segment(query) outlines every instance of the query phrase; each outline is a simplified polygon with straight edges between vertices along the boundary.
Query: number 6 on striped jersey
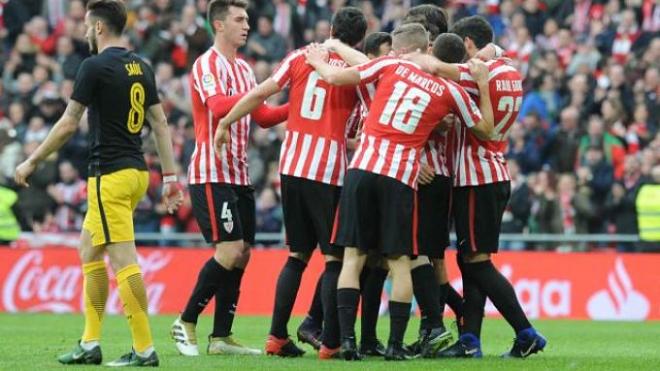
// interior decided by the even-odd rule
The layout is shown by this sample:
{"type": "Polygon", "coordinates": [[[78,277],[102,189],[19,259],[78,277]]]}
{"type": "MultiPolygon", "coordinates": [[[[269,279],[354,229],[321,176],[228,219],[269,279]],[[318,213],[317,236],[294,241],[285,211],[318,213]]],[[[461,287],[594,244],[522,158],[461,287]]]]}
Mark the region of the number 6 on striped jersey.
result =
{"type": "Polygon", "coordinates": [[[322,114],[326,95],[326,91],[324,88],[317,86],[319,76],[318,72],[314,71],[309,74],[302,101],[300,115],[304,118],[312,120],[319,120],[322,114]]]}
{"type": "Polygon", "coordinates": [[[491,139],[500,141],[504,140],[505,135],[510,127],[513,120],[510,120],[513,113],[519,111],[522,103],[522,97],[515,97],[515,102],[513,96],[502,96],[498,103],[497,110],[501,112],[505,112],[505,116],[498,122],[494,129],[491,139]]]}
{"type": "Polygon", "coordinates": [[[430,95],[417,87],[410,87],[404,82],[398,80],[395,85],[392,93],[379,119],[379,123],[385,125],[392,124],[392,127],[407,134],[412,134],[415,130],[424,111],[427,107],[431,100],[430,95]]]}

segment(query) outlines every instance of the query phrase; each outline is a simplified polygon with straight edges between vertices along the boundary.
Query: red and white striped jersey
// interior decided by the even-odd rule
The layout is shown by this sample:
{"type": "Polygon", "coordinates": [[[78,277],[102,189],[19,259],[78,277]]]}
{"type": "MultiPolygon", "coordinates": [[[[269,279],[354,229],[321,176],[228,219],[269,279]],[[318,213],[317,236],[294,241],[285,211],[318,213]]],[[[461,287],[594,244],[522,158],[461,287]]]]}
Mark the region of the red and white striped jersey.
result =
{"type": "MultiPolygon", "coordinates": [[[[463,125],[455,125],[454,151],[453,155],[454,165],[454,186],[474,186],[510,180],[504,154],[507,149],[508,132],[517,119],[522,102],[523,91],[521,74],[503,59],[496,59],[486,63],[489,69],[489,88],[495,123],[494,133],[489,141],[481,140],[463,125]]],[[[478,86],[471,76],[467,65],[459,65],[460,75],[460,85],[478,101],[479,93],[478,86]]]]}
{"type": "Polygon", "coordinates": [[[189,184],[218,183],[224,183],[236,185],[250,185],[248,170],[247,149],[250,125],[250,115],[245,116],[231,126],[229,142],[223,146],[221,155],[216,153],[213,144],[213,139],[220,117],[215,117],[210,109],[205,104],[210,97],[220,94],[230,96],[249,91],[257,85],[252,68],[243,60],[237,57],[234,62],[229,60],[212,46],[194,62],[190,76],[193,115],[196,143],[188,171],[189,184]]]}
{"type": "MultiPolygon", "coordinates": [[[[271,77],[280,87],[290,86],[289,95],[289,111],[286,134],[281,150],[279,170],[281,174],[298,177],[338,186],[342,185],[347,163],[346,144],[346,135],[349,119],[356,108],[360,91],[354,87],[339,87],[331,85],[321,79],[318,73],[307,63],[302,48],[289,54],[278,67],[271,77]]],[[[330,53],[329,64],[344,68],[349,66],[336,54],[330,53]]]]}
{"type": "Polygon", "coordinates": [[[633,44],[635,43],[641,34],[641,32],[635,27],[629,30],[625,30],[621,27],[619,27],[614,38],[612,46],[612,56],[616,61],[617,63],[624,64],[629,60],[633,44]]]}
{"type": "MultiPolygon", "coordinates": [[[[447,151],[447,133],[441,133],[433,131],[422,150],[421,159],[422,164],[430,165],[434,170],[435,174],[444,176],[451,177],[451,171],[448,166],[449,163],[446,157],[447,151]]],[[[361,102],[351,116],[347,133],[347,138],[357,138],[361,132],[363,123],[369,111],[369,108],[374,96],[376,87],[375,83],[361,85],[362,93],[360,96],[361,102]]]]}
{"type": "Polygon", "coordinates": [[[422,150],[421,159],[421,163],[430,166],[434,169],[435,174],[447,177],[451,177],[451,172],[448,166],[449,163],[446,157],[447,149],[447,141],[448,135],[446,132],[442,133],[434,130],[429,137],[429,138],[422,150]]]}
{"type": "Polygon", "coordinates": [[[365,122],[359,147],[349,167],[359,169],[394,178],[416,190],[421,151],[429,136],[444,116],[450,113],[454,113],[463,119],[467,126],[471,127],[481,120],[481,114],[464,89],[457,84],[425,73],[416,64],[390,57],[382,57],[358,66],[362,83],[378,82],[374,98],[365,122]]]}

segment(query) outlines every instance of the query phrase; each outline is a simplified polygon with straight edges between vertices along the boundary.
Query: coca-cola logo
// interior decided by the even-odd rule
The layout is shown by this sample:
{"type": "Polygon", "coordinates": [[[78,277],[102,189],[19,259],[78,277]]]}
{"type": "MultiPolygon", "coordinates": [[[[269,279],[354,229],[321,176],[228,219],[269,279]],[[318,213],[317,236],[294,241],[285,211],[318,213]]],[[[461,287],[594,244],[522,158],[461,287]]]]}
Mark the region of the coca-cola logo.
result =
{"type": "MultiPolygon", "coordinates": [[[[30,311],[48,311],[57,313],[74,312],[83,309],[82,286],[82,272],[79,264],[70,264],[44,263],[44,251],[34,250],[25,253],[17,260],[7,275],[2,291],[2,299],[5,310],[9,312],[30,311]]],[[[145,255],[138,255],[138,259],[143,275],[149,301],[149,312],[156,314],[159,310],[161,300],[166,287],[164,283],[154,281],[156,273],[168,265],[171,259],[171,253],[155,251],[145,255]]],[[[118,293],[113,282],[112,287],[106,308],[109,313],[122,313],[122,308],[118,293]]]]}

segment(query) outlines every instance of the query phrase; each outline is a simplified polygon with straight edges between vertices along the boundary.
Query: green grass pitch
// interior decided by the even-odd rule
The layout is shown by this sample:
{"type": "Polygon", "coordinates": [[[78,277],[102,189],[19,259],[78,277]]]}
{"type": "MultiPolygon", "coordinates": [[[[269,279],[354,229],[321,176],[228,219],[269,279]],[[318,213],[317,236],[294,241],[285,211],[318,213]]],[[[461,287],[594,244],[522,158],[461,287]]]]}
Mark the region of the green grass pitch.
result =
{"type": "MultiPolygon", "coordinates": [[[[484,360],[416,360],[392,364],[379,359],[371,359],[358,363],[349,363],[342,361],[318,361],[312,348],[304,346],[308,353],[301,359],[282,359],[274,357],[218,356],[203,355],[193,358],[179,356],[169,338],[169,328],[174,316],[154,316],[151,321],[156,348],[163,368],[183,370],[211,369],[218,370],[338,370],[342,369],[375,370],[526,370],[660,370],[660,322],[641,323],[568,321],[534,321],[535,326],[549,339],[549,345],[544,352],[523,360],[499,359],[499,355],[511,346],[513,333],[503,320],[485,320],[482,337],[484,360]]],[[[80,335],[83,321],[81,315],[25,314],[0,314],[0,370],[36,370],[67,369],[56,362],[57,355],[70,349],[80,335]]],[[[120,316],[109,316],[105,319],[102,346],[105,361],[111,361],[130,349],[130,338],[125,319],[120,316]]],[[[269,317],[239,317],[235,321],[234,330],[237,339],[247,345],[262,348],[270,323],[269,317]]],[[[201,351],[206,347],[205,337],[210,331],[212,318],[203,315],[198,326],[201,351]]],[[[380,339],[386,339],[389,318],[381,317],[379,324],[380,339]]],[[[410,322],[407,340],[413,341],[419,322],[414,318],[410,322]]],[[[302,318],[293,318],[289,330],[294,331],[302,318]]],[[[68,369],[79,369],[92,367],[76,366],[68,369]]]]}

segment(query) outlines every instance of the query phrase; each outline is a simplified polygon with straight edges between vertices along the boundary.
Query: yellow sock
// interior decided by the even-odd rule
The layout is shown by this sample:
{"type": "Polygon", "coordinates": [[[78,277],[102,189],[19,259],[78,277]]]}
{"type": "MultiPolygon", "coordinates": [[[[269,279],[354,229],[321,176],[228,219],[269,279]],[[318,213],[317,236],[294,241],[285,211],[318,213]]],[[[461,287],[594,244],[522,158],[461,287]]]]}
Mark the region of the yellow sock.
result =
{"type": "Polygon", "coordinates": [[[108,294],[109,279],[104,261],[96,261],[89,263],[83,264],[82,268],[84,277],[83,286],[84,304],[85,326],[82,338],[82,342],[96,341],[100,341],[103,317],[108,294]]]}
{"type": "Polygon", "coordinates": [[[124,309],[124,313],[127,318],[133,340],[133,348],[138,352],[143,352],[153,345],[149,323],[147,310],[148,306],[146,292],[141,274],[140,267],[136,264],[132,264],[118,271],[116,275],[120,297],[122,301],[124,309]]]}

